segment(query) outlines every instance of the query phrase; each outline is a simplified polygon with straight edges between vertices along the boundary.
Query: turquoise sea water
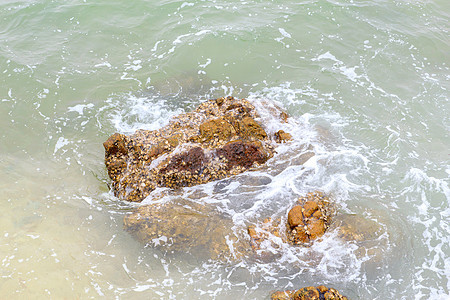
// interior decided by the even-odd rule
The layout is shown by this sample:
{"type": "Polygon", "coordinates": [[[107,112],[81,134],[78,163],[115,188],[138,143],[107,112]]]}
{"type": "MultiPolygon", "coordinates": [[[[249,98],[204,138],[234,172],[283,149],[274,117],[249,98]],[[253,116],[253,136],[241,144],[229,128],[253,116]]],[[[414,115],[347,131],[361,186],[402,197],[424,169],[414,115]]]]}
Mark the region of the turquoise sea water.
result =
{"type": "Polygon", "coordinates": [[[446,1],[217,1],[117,0],[27,1],[1,0],[0,9],[0,297],[4,299],[88,299],[93,298],[146,299],[268,299],[271,291],[323,284],[335,288],[351,299],[449,299],[450,287],[450,135],[450,36],[450,3],[446,1]],[[140,244],[123,230],[122,217],[134,207],[118,200],[109,191],[102,144],[113,132],[130,133],[139,128],[158,129],[176,114],[189,111],[206,99],[228,95],[252,100],[256,105],[265,98],[284,108],[292,118],[284,128],[293,134],[295,141],[280,147],[265,169],[226,180],[180,191],[183,196],[201,195],[195,201],[213,203],[233,219],[236,235],[245,238],[245,227],[265,217],[284,217],[296,198],[315,189],[329,193],[338,206],[338,215],[355,214],[379,223],[378,235],[367,243],[340,241],[332,231],[309,249],[294,249],[283,244],[286,253],[275,261],[240,261],[228,264],[200,259],[193,254],[175,255],[140,244]],[[296,162],[308,147],[316,154],[303,165],[296,162]],[[265,179],[249,185],[248,177],[265,179]]]}

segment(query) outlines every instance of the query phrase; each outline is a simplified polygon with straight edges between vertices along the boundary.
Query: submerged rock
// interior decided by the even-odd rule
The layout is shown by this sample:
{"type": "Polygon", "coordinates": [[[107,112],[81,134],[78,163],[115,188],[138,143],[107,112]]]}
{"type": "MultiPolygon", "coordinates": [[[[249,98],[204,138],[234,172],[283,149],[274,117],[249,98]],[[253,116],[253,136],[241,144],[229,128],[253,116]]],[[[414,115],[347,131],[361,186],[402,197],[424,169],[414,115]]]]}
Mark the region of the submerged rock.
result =
{"type": "Polygon", "coordinates": [[[353,214],[345,214],[336,218],[335,222],[333,224],[332,228],[338,228],[338,236],[344,240],[349,241],[355,241],[359,242],[373,240],[378,238],[383,232],[381,225],[374,221],[359,215],[353,214]]]}
{"type": "MultiPolygon", "coordinates": [[[[119,198],[130,201],[139,202],[149,195],[156,187],[166,187],[173,188],[197,185],[241,173],[255,166],[263,164],[275,153],[271,142],[272,138],[279,142],[284,142],[290,139],[290,135],[280,130],[274,137],[270,137],[261,125],[255,120],[258,116],[254,106],[244,99],[239,100],[232,97],[226,97],[204,102],[193,112],[182,114],[173,119],[168,125],[156,131],[140,130],[129,136],[117,133],[113,134],[104,144],[105,152],[105,162],[115,195],[119,198]]],[[[287,114],[277,112],[280,117],[287,118],[287,114]]]]}
{"type": "MultiPolygon", "coordinates": [[[[257,250],[261,249],[261,244],[267,240],[272,236],[282,238],[282,234],[280,232],[280,226],[281,220],[273,220],[270,218],[268,218],[263,221],[263,223],[258,226],[254,225],[250,225],[248,228],[248,233],[250,237],[250,244],[253,250],[257,250]]],[[[277,247],[276,245],[273,246],[277,247]]]]}
{"type": "Polygon", "coordinates": [[[271,300],[347,300],[348,298],[342,295],[336,290],[332,288],[328,288],[324,286],[318,286],[316,287],[306,287],[296,291],[295,290],[281,291],[274,292],[271,296],[271,300]]]}
{"type": "Polygon", "coordinates": [[[330,227],[330,230],[337,230],[337,234],[339,238],[345,241],[353,243],[357,246],[355,253],[359,258],[365,257],[373,263],[381,263],[386,257],[386,251],[388,251],[390,241],[393,232],[386,231],[382,224],[363,216],[354,214],[342,214],[335,217],[330,227]]]}
{"type": "Polygon", "coordinates": [[[153,247],[162,249],[168,252],[174,252],[193,253],[198,257],[202,257],[206,259],[225,260],[239,258],[247,252],[249,248],[247,242],[243,242],[239,241],[232,231],[233,223],[231,219],[219,213],[208,205],[200,204],[180,198],[173,201],[162,203],[155,203],[138,207],[135,211],[124,218],[124,224],[125,230],[131,233],[140,241],[153,247]]]}

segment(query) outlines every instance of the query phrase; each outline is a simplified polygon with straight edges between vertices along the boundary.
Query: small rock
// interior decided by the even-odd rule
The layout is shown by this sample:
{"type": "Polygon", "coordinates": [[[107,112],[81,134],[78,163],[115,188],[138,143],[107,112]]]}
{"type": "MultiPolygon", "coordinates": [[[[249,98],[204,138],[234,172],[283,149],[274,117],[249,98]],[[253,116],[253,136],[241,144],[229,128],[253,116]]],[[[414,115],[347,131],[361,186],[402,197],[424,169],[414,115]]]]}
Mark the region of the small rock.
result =
{"type": "Polygon", "coordinates": [[[275,137],[275,141],[278,143],[282,143],[286,142],[290,140],[292,140],[292,135],[282,130],[278,130],[274,135],[275,137]]]}
{"type": "Polygon", "coordinates": [[[277,291],[272,293],[271,298],[273,300],[288,300],[292,299],[293,296],[296,291],[294,290],[289,290],[285,291],[277,291]]]}
{"type": "Polygon", "coordinates": [[[318,192],[308,193],[306,197],[302,197],[298,200],[299,204],[291,209],[288,214],[287,238],[290,243],[295,245],[304,244],[316,239],[324,234],[329,225],[331,218],[331,205],[328,198],[322,193],[318,192]]]}
{"type": "MultiPolygon", "coordinates": [[[[298,204],[293,207],[288,213],[287,224],[282,224],[280,219],[275,220],[267,219],[260,226],[253,225],[249,226],[248,231],[250,237],[252,248],[259,251],[263,242],[273,236],[281,238],[285,242],[295,245],[307,245],[312,241],[323,235],[329,226],[331,219],[331,215],[333,211],[332,206],[327,196],[320,192],[309,193],[304,197],[298,198],[298,204]],[[286,234],[280,234],[283,230],[286,234]]],[[[275,248],[278,246],[272,243],[275,248]]]]}
{"type": "Polygon", "coordinates": [[[279,116],[280,116],[281,120],[286,123],[287,123],[287,120],[289,116],[288,115],[286,112],[281,112],[279,116]]]}
{"type": "Polygon", "coordinates": [[[389,243],[393,242],[393,231],[388,231],[381,225],[384,221],[382,217],[378,216],[381,220],[381,224],[375,221],[361,215],[353,214],[340,214],[335,217],[330,227],[330,230],[337,230],[338,237],[345,241],[352,242],[358,247],[354,253],[359,257],[363,257],[370,258],[370,262],[375,263],[382,263],[386,256],[386,251],[389,251],[389,243]]]}
{"type": "Polygon", "coordinates": [[[348,300],[348,298],[342,295],[336,290],[332,288],[328,288],[324,286],[319,286],[317,287],[306,287],[296,291],[291,291],[291,290],[283,292],[278,291],[271,294],[271,300],[348,300]]]}

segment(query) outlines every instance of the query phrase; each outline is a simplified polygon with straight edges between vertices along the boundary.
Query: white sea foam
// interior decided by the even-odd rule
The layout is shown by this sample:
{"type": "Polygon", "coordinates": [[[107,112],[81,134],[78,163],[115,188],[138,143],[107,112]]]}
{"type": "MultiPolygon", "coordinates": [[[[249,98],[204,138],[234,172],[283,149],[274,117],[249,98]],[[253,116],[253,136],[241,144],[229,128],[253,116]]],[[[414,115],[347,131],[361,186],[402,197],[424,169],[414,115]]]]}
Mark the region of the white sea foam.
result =
{"type": "Polygon", "coordinates": [[[210,63],[211,65],[211,61],[213,61],[209,58],[207,58],[207,62],[206,60],[205,64],[199,64],[200,69],[201,68],[206,68],[210,63]]]}
{"type": "Polygon", "coordinates": [[[403,193],[406,197],[407,201],[412,204],[418,214],[409,217],[416,231],[422,232],[421,241],[421,245],[428,254],[427,256],[420,259],[422,263],[421,267],[416,267],[415,285],[414,287],[418,295],[434,295],[435,299],[440,299],[445,293],[442,287],[450,288],[449,272],[448,272],[450,244],[450,237],[446,234],[450,228],[450,209],[449,205],[450,199],[450,189],[446,180],[430,176],[425,171],[418,168],[410,168],[403,180],[405,186],[403,193]],[[434,274],[434,278],[430,280],[430,274],[434,274]],[[441,228],[444,230],[437,230],[441,228]]]}
{"type": "Polygon", "coordinates": [[[55,154],[62,148],[70,143],[69,140],[63,137],[59,137],[55,145],[54,150],[54,154],[55,154]]]}
{"type": "Polygon", "coordinates": [[[181,6],[180,5],[180,9],[181,9],[187,6],[194,6],[195,4],[196,3],[188,2],[183,2],[181,6]]]}
{"type": "Polygon", "coordinates": [[[105,61],[102,61],[104,62],[97,64],[93,66],[97,68],[102,67],[106,67],[111,68],[112,66],[109,62],[105,61]]]}
{"type": "Polygon", "coordinates": [[[90,109],[94,107],[94,105],[93,103],[90,103],[86,104],[80,104],[70,107],[68,107],[68,111],[73,112],[77,112],[81,115],[83,115],[85,109],[90,109]]]}
{"type": "Polygon", "coordinates": [[[360,76],[356,73],[356,69],[360,68],[357,66],[349,67],[344,64],[344,62],[338,59],[332,54],[328,51],[322,54],[321,54],[315,58],[312,59],[312,61],[317,61],[330,60],[336,62],[330,67],[327,66],[326,68],[330,68],[331,70],[336,71],[347,77],[349,79],[354,82],[356,82],[359,77],[360,79],[360,76]]]}
{"type": "Polygon", "coordinates": [[[282,28],[280,28],[278,29],[280,33],[281,33],[283,37],[288,38],[292,38],[290,34],[284,29],[282,28]]]}
{"type": "Polygon", "coordinates": [[[191,37],[199,37],[211,32],[211,30],[205,29],[204,30],[200,30],[196,32],[194,32],[183,34],[180,35],[175,38],[172,43],[172,47],[166,52],[158,55],[158,58],[161,59],[166,55],[174,52],[176,48],[184,43],[184,40],[193,40],[188,38],[191,37]]]}
{"type": "Polygon", "coordinates": [[[154,130],[158,129],[167,124],[172,116],[174,116],[182,112],[180,109],[171,110],[167,108],[166,100],[155,97],[151,98],[141,97],[137,97],[133,95],[127,95],[112,99],[114,98],[108,99],[110,109],[114,111],[111,115],[111,121],[113,125],[118,132],[129,134],[134,132],[139,129],[154,130]]]}
{"type": "Polygon", "coordinates": [[[318,61],[326,59],[329,59],[336,62],[341,63],[343,62],[339,60],[333,55],[328,51],[327,52],[320,55],[317,58],[313,58],[312,61],[318,61]]]}

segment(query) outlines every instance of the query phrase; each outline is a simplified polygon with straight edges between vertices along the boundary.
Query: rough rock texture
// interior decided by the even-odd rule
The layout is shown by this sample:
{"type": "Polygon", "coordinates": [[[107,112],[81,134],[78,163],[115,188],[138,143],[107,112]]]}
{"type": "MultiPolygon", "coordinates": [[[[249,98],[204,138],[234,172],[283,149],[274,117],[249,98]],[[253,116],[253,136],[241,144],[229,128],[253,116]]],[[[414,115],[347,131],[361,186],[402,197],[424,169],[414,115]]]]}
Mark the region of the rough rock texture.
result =
{"type": "Polygon", "coordinates": [[[233,224],[232,220],[220,214],[210,206],[204,204],[200,204],[183,199],[178,199],[163,203],[155,203],[138,207],[135,211],[124,218],[124,224],[125,230],[131,233],[142,242],[148,244],[153,247],[163,249],[168,252],[174,252],[193,253],[198,257],[202,257],[208,259],[222,260],[233,259],[240,257],[250,250],[247,243],[239,241],[232,231],[233,224]]]}
{"type": "Polygon", "coordinates": [[[280,130],[275,133],[275,140],[279,143],[283,143],[288,141],[292,139],[292,135],[282,130],[280,130]]]}
{"type": "Polygon", "coordinates": [[[329,226],[331,219],[331,213],[332,211],[328,197],[318,191],[313,193],[308,193],[306,197],[302,197],[298,199],[299,205],[294,206],[288,213],[288,227],[287,231],[288,241],[294,245],[305,244],[323,235],[329,226]]]}
{"type": "Polygon", "coordinates": [[[257,250],[261,249],[261,244],[272,236],[281,238],[283,241],[288,242],[293,245],[307,245],[312,241],[323,235],[329,226],[331,219],[333,208],[327,196],[320,192],[316,191],[298,199],[297,204],[289,211],[286,225],[281,224],[281,220],[265,219],[262,225],[249,225],[248,232],[250,236],[252,249],[257,250]],[[286,235],[282,234],[283,230],[285,228],[286,235]]]}
{"type": "Polygon", "coordinates": [[[289,290],[289,291],[281,291],[274,292],[271,296],[271,300],[347,300],[348,298],[342,295],[336,290],[332,288],[328,288],[324,286],[319,286],[315,287],[306,287],[296,291],[289,290]]]}
{"type": "MultiPolygon", "coordinates": [[[[290,135],[280,130],[274,137],[270,137],[259,123],[254,119],[258,117],[254,106],[244,99],[239,100],[231,97],[205,101],[195,111],[180,115],[172,120],[168,125],[156,131],[140,130],[129,136],[117,133],[113,134],[104,144],[105,152],[105,162],[115,195],[121,199],[140,202],[157,187],[166,187],[173,188],[196,185],[238,174],[253,167],[264,163],[273,156],[274,150],[270,142],[271,138],[279,142],[283,142],[290,139],[290,135]]],[[[280,117],[287,119],[287,114],[278,112],[280,117]]]]}

